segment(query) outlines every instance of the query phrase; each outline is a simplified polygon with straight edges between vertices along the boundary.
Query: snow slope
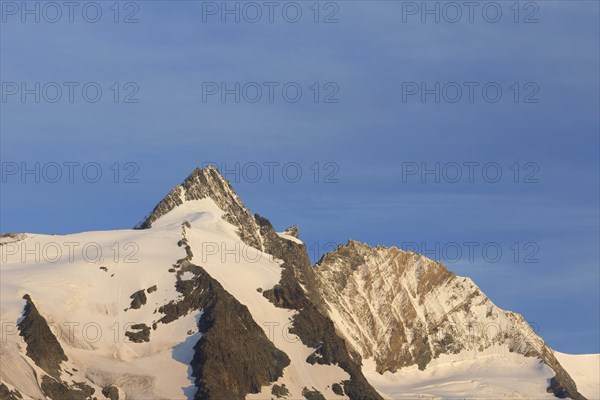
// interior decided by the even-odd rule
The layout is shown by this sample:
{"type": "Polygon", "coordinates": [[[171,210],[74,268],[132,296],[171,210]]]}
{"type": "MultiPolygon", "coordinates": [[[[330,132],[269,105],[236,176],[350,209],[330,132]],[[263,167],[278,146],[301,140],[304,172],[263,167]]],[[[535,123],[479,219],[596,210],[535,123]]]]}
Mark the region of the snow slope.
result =
{"type": "Polygon", "coordinates": [[[21,365],[17,368],[2,368],[0,374],[2,381],[18,388],[27,396],[40,399],[38,386],[33,375],[20,372],[29,369],[40,371],[24,353],[25,344],[15,327],[24,306],[23,294],[29,294],[53,330],[69,359],[63,369],[75,368],[80,372],[73,377],[63,374],[63,379],[69,382],[85,380],[87,374],[99,388],[116,380],[130,398],[184,398],[186,389],[194,385],[188,374],[188,357],[176,357],[175,350],[189,339],[187,332],[197,330],[195,316],[191,315],[168,325],[159,325],[149,343],[133,343],[124,334],[132,323],[150,323],[156,318],[153,314],[156,306],[179,297],[174,287],[175,277],[167,271],[170,265],[186,254],[176,244],[181,237],[178,231],[167,229],[156,229],[151,231],[126,230],[122,231],[89,232],[65,236],[28,234],[23,240],[2,245],[2,281],[0,318],[6,336],[0,345],[3,356],[14,360],[21,365]],[[157,291],[148,295],[148,307],[124,311],[131,304],[130,294],[157,284],[157,291]],[[99,248],[102,252],[98,258],[95,253],[99,248]]]}
{"type": "Polygon", "coordinates": [[[574,379],[580,392],[589,399],[600,399],[600,354],[592,354],[574,355],[557,352],[554,352],[558,360],[574,379]]]}
{"type": "MultiPolygon", "coordinates": [[[[375,363],[371,360],[366,360],[363,369],[367,378],[372,385],[389,399],[462,399],[467,398],[490,399],[557,399],[546,391],[546,381],[554,375],[553,371],[538,359],[505,352],[499,346],[482,352],[466,352],[456,355],[443,355],[431,363],[425,371],[421,371],[415,366],[404,368],[394,373],[386,372],[380,375],[375,369],[375,363]]],[[[591,400],[600,399],[600,354],[573,355],[555,352],[556,357],[574,379],[581,394],[591,400]]]]}
{"type": "Polygon", "coordinates": [[[448,399],[476,398],[481,399],[556,399],[553,395],[546,392],[547,382],[555,373],[538,359],[513,353],[502,354],[500,348],[483,352],[469,352],[456,355],[442,355],[428,366],[425,371],[420,371],[416,365],[402,369],[394,373],[386,372],[382,374],[376,373],[374,362],[368,359],[363,370],[372,385],[389,399],[415,399],[419,398],[448,399]]]}

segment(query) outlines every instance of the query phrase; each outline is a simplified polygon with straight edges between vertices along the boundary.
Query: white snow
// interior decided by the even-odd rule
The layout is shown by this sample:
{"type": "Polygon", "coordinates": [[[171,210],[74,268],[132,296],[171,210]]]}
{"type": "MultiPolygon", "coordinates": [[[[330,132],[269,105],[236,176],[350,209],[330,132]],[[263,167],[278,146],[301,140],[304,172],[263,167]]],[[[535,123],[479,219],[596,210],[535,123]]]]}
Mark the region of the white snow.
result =
{"type": "Polygon", "coordinates": [[[574,380],[580,393],[589,400],[594,399],[600,399],[600,354],[586,354],[574,355],[562,353],[555,351],[554,354],[560,363],[574,380]]]}
{"type": "Polygon", "coordinates": [[[141,230],[91,232],[69,235],[27,235],[24,240],[0,247],[2,283],[0,316],[4,340],[0,344],[3,359],[12,360],[16,368],[1,368],[0,375],[1,380],[19,388],[28,397],[41,398],[35,378],[24,371],[38,368],[24,354],[25,344],[16,330],[16,323],[24,307],[23,295],[28,293],[57,336],[69,359],[64,368],[76,367],[81,373],[88,371],[100,388],[113,380],[118,381],[128,397],[143,395],[142,398],[184,398],[186,389],[193,384],[188,372],[188,358],[176,356],[178,347],[187,342],[189,330],[197,331],[194,314],[167,325],[159,324],[157,331],[151,331],[150,343],[131,343],[125,336],[128,325],[141,322],[151,326],[160,314],[153,314],[157,307],[180,296],[175,289],[175,275],[167,271],[176,260],[184,257],[186,252],[176,244],[181,238],[181,227],[141,230]],[[124,311],[132,300],[128,297],[135,292],[157,284],[157,291],[147,295],[147,305],[137,310],[124,311]]]}
{"type": "Polygon", "coordinates": [[[547,382],[555,373],[537,358],[523,356],[513,353],[503,353],[502,349],[495,348],[478,354],[469,353],[454,355],[444,355],[428,364],[424,371],[420,371],[416,365],[402,369],[394,373],[387,372],[382,375],[375,371],[375,363],[371,360],[365,360],[363,370],[370,383],[388,399],[465,399],[556,399],[553,395],[546,392],[547,382]]]}
{"type": "Polygon", "coordinates": [[[277,232],[277,235],[284,239],[291,241],[298,244],[303,244],[303,242],[299,239],[294,236],[287,234],[284,232],[277,232]]]}

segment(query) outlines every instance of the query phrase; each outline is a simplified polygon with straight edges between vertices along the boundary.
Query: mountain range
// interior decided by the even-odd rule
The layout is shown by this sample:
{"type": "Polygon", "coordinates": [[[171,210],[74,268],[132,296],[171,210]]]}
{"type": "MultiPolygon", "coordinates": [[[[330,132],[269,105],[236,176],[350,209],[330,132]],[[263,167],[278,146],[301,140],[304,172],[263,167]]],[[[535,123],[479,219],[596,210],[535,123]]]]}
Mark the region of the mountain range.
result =
{"type": "Polygon", "coordinates": [[[192,399],[196,400],[281,399],[428,399],[441,398],[600,399],[599,355],[568,355],[552,350],[520,314],[498,308],[469,278],[457,276],[440,263],[419,254],[394,247],[372,246],[352,240],[323,256],[312,266],[296,225],[278,232],[266,218],[250,212],[217,168],[195,169],[181,184],[174,187],[134,229],[56,235],[8,232],[0,238],[0,271],[2,339],[0,345],[0,400],[35,399],[192,399]]]}

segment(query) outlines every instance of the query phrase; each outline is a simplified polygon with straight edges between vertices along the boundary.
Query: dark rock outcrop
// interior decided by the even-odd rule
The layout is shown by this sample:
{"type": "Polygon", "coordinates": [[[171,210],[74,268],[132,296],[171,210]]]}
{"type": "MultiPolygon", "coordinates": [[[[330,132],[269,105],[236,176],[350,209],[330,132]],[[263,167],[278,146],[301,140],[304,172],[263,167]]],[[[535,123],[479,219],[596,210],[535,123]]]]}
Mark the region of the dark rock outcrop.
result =
{"type": "Polygon", "coordinates": [[[353,400],[383,400],[378,392],[368,383],[361,370],[361,359],[359,355],[351,353],[344,339],[339,336],[332,321],[322,311],[322,303],[316,289],[316,282],[313,270],[309,260],[305,245],[286,240],[278,236],[269,221],[265,218],[256,215],[255,217],[259,226],[266,252],[277,258],[284,260],[281,281],[272,289],[263,291],[263,295],[278,307],[297,310],[298,312],[293,318],[293,325],[289,332],[298,335],[304,345],[317,349],[318,356],[310,357],[306,362],[316,362],[330,365],[337,364],[350,375],[350,379],[343,382],[345,393],[353,400]],[[302,287],[306,288],[306,293],[302,287]]]}
{"type": "MultiPolygon", "coordinates": [[[[263,295],[278,307],[290,309],[300,309],[311,304],[301,285],[312,288],[315,282],[312,276],[312,269],[305,245],[283,239],[277,235],[269,220],[256,214],[255,217],[257,223],[260,228],[260,233],[263,239],[265,251],[275,257],[285,261],[282,265],[282,276],[279,283],[271,289],[263,291],[263,295]]],[[[318,299],[314,296],[313,301],[318,299]]]]}
{"type": "Polygon", "coordinates": [[[283,398],[287,396],[289,396],[289,391],[286,386],[285,384],[280,385],[274,384],[272,388],[271,389],[271,394],[278,398],[283,398]]]}
{"type": "Polygon", "coordinates": [[[309,390],[309,389],[305,387],[302,392],[303,397],[308,400],[327,400],[319,391],[315,389],[309,390]]]}
{"type": "Polygon", "coordinates": [[[45,396],[53,400],[90,400],[95,392],[95,389],[83,383],[76,383],[72,386],[69,386],[64,382],[46,375],[42,377],[41,389],[45,396]]]}
{"type": "Polygon", "coordinates": [[[338,336],[333,323],[330,319],[323,316],[324,315],[313,305],[302,308],[294,318],[294,324],[290,332],[299,336],[304,345],[318,349],[319,356],[306,361],[330,365],[337,364],[350,375],[350,379],[342,382],[345,393],[353,400],[369,400],[382,399],[378,392],[370,385],[362,373],[361,366],[361,357],[357,354],[351,354],[344,340],[338,336]]]}
{"type": "Polygon", "coordinates": [[[148,342],[150,339],[150,328],[145,324],[134,324],[129,327],[135,332],[130,331],[126,331],[125,334],[132,342],[137,343],[148,342]]]}
{"type": "Polygon", "coordinates": [[[243,305],[223,288],[220,283],[213,278],[202,268],[190,263],[186,258],[178,262],[176,290],[182,294],[182,299],[162,306],[157,310],[164,315],[158,322],[169,323],[193,311],[203,312],[198,324],[198,330],[203,334],[194,347],[195,352],[191,365],[197,389],[195,400],[225,399],[232,400],[242,400],[249,393],[259,393],[262,387],[279,379],[283,374],[283,369],[290,364],[290,359],[286,354],[275,347],[252,317],[247,307],[243,305]],[[181,275],[186,272],[191,272],[195,278],[182,280],[181,275]]]}
{"type": "Polygon", "coordinates": [[[555,357],[551,349],[549,349],[544,343],[540,356],[549,367],[552,368],[556,375],[550,380],[547,390],[548,393],[552,393],[559,398],[570,398],[574,400],[585,400],[585,397],[578,392],[577,387],[574,381],[565,369],[563,368],[555,357]]]}
{"type": "Polygon", "coordinates": [[[42,376],[40,388],[45,396],[53,400],[77,400],[92,399],[95,389],[83,382],[77,382],[70,385],[60,380],[61,370],[61,363],[68,360],[59,342],[50,329],[45,319],[38,311],[33,301],[29,295],[25,295],[26,304],[22,318],[18,325],[20,333],[27,345],[26,352],[27,356],[33,360],[36,365],[49,374],[42,376]]]}
{"type": "Polygon", "coordinates": [[[568,391],[562,384],[556,377],[551,378],[547,390],[548,393],[552,393],[557,397],[563,399],[561,398],[566,398],[570,397],[568,391]]]}
{"type": "Polygon", "coordinates": [[[106,397],[111,400],[119,400],[119,391],[117,387],[111,386],[109,386],[102,389],[102,394],[106,397]]]}
{"type": "Polygon", "coordinates": [[[297,225],[293,225],[285,229],[284,233],[290,236],[297,238],[299,238],[299,230],[297,225]]]}
{"type": "Polygon", "coordinates": [[[20,333],[27,345],[26,352],[27,356],[32,359],[34,363],[50,375],[57,378],[60,376],[61,362],[68,360],[60,344],[50,329],[45,318],[41,316],[30,296],[27,294],[23,297],[26,301],[23,316],[18,325],[20,333]]]}
{"type": "Polygon", "coordinates": [[[23,398],[20,392],[16,389],[11,391],[5,384],[1,383],[0,384],[0,400],[20,400],[23,398]]]}
{"type": "Polygon", "coordinates": [[[132,300],[130,306],[131,309],[139,309],[144,305],[145,305],[147,301],[147,297],[144,290],[142,289],[132,294],[130,297],[132,300]]]}
{"type": "Polygon", "coordinates": [[[343,386],[338,383],[334,383],[332,386],[332,391],[336,394],[340,396],[342,396],[344,395],[343,386]]]}

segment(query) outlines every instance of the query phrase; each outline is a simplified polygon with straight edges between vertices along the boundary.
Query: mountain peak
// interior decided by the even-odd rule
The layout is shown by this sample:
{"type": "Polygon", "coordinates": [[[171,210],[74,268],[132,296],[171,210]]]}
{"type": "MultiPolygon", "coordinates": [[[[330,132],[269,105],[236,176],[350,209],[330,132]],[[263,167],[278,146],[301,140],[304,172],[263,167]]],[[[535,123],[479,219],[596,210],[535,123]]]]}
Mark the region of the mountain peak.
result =
{"type": "Polygon", "coordinates": [[[233,189],[230,183],[219,171],[216,167],[210,165],[204,168],[195,168],[183,182],[175,187],[159,202],[145,219],[137,225],[135,229],[144,229],[151,228],[154,222],[185,202],[210,198],[224,213],[223,218],[239,229],[240,238],[249,245],[258,249],[262,249],[262,240],[254,217],[245,206],[233,189]]]}
{"type": "Polygon", "coordinates": [[[214,166],[210,165],[204,168],[195,168],[180,185],[173,188],[135,228],[142,229],[150,228],[155,221],[175,208],[187,201],[203,199],[207,197],[220,202],[227,198],[234,201],[239,199],[228,182],[214,166]]]}
{"type": "Polygon", "coordinates": [[[298,239],[299,237],[299,230],[297,225],[293,225],[285,229],[284,233],[290,236],[294,237],[298,239]]]}

